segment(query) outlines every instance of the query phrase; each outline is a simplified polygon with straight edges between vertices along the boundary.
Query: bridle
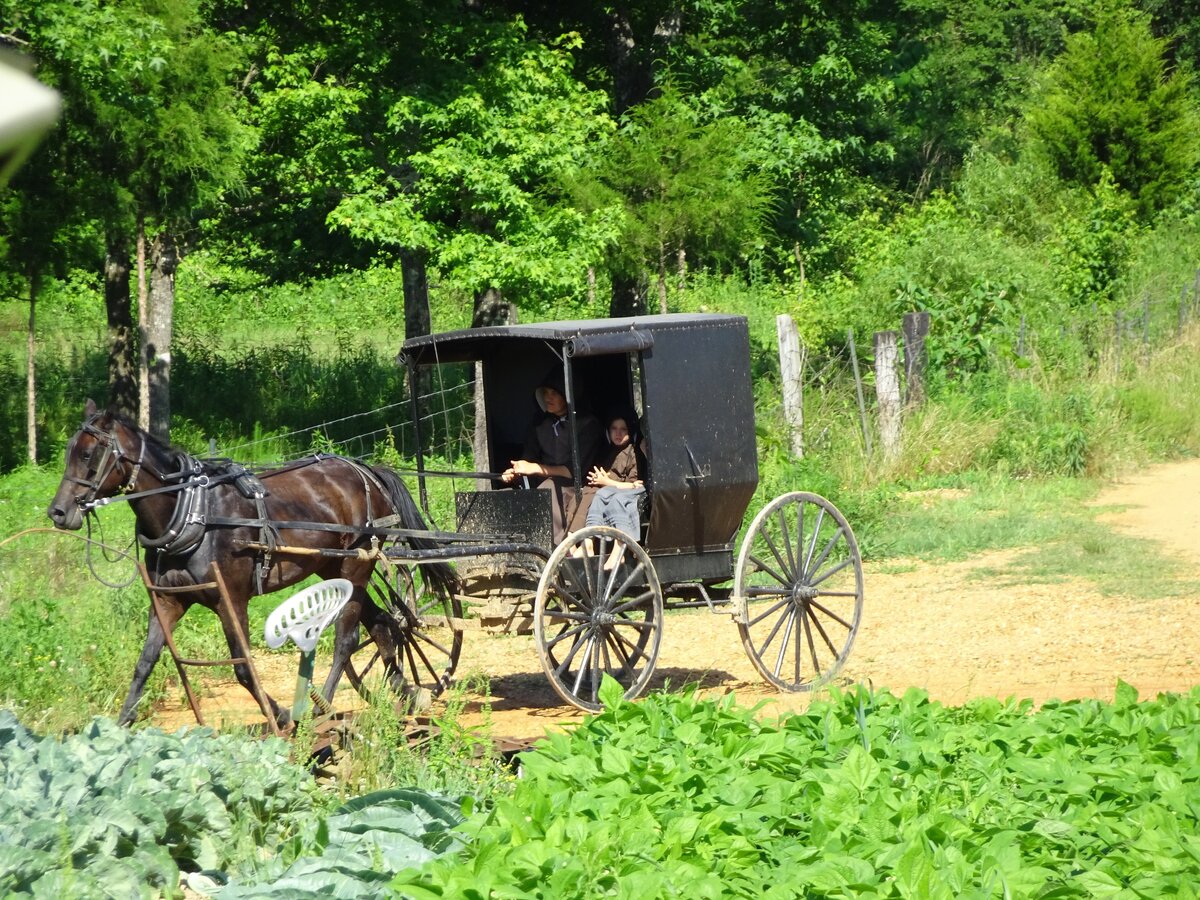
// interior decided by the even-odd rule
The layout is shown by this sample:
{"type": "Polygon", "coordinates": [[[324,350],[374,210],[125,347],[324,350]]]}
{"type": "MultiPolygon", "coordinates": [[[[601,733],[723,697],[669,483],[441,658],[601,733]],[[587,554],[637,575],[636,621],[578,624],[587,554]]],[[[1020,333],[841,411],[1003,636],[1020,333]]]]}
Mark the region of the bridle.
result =
{"type": "Polygon", "coordinates": [[[106,431],[94,425],[99,416],[95,415],[89,418],[82,426],[73,440],[72,445],[85,433],[91,435],[102,450],[99,460],[89,460],[89,467],[85,479],[67,475],[67,480],[85,487],[86,491],[74,499],[85,514],[92,512],[97,506],[104,504],[96,498],[102,486],[121,462],[132,463],[129,478],[117,489],[116,494],[127,494],[133,490],[143,468],[147,443],[144,437],[140,437],[140,447],[136,459],[125,451],[115,426],[106,431]]]}

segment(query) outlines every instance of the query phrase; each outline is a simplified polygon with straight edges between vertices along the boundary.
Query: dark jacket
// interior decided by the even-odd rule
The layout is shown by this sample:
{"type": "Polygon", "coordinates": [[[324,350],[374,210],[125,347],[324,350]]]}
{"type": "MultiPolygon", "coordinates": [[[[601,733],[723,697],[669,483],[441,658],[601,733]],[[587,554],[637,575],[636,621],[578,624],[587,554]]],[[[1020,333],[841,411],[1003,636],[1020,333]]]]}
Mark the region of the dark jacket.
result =
{"type": "MultiPolygon", "coordinates": [[[[560,419],[552,415],[545,415],[529,432],[520,458],[546,465],[561,465],[573,471],[569,436],[568,419],[565,415],[560,419]]],[[[604,436],[597,418],[587,414],[576,414],[575,421],[582,470],[580,474],[581,480],[596,462],[604,436]]]]}

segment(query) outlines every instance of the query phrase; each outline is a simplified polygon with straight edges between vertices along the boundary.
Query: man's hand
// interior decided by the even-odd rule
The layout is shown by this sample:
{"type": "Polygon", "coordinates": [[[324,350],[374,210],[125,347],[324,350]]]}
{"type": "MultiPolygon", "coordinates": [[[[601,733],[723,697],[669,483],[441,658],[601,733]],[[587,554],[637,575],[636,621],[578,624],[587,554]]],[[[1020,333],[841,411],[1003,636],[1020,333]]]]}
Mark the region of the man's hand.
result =
{"type": "Polygon", "coordinates": [[[549,474],[546,468],[541,463],[525,460],[510,460],[510,467],[501,474],[501,480],[507,483],[511,483],[521,476],[543,476],[549,474]]]}

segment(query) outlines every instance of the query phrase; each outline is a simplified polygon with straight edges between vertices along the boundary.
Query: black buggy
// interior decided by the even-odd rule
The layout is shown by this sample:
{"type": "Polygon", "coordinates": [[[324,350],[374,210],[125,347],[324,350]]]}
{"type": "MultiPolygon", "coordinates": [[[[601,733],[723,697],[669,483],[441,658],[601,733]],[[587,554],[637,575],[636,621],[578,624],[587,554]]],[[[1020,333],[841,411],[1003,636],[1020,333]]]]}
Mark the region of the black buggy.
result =
{"type": "MultiPolygon", "coordinates": [[[[604,673],[618,680],[630,699],[644,691],[655,670],[666,609],[703,606],[732,616],[752,662],[767,680],[785,691],[805,691],[828,681],[848,657],[859,626],[863,601],[862,567],[855,536],[843,515],[826,498],[807,492],[786,492],[763,507],[736,541],[758,481],[747,321],[738,315],[688,314],[477,328],[406,340],[399,358],[408,368],[417,427],[416,467],[422,502],[428,511],[427,478],[448,476],[473,480],[476,490],[455,492],[456,528],[437,535],[442,547],[415,559],[458,559],[463,588],[457,596],[417,601],[418,583],[396,593],[414,599],[395,613],[399,640],[407,641],[405,676],[416,687],[441,688],[456,668],[464,630],[491,614],[532,630],[546,675],[561,698],[583,709],[599,710],[598,691],[604,673]],[[498,476],[518,456],[531,421],[538,415],[533,392],[549,369],[561,372],[570,419],[622,406],[637,410],[648,445],[648,474],[640,541],[604,526],[587,527],[552,546],[550,491],[511,489],[498,476]],[[447,413],[431,407],[445,366],[457,367],[458,383],[481,378],[482,402],[474,402],[476,472],[446,471],[430,456],[426,438],[447,413]],[[602,565],[615,551],[622,562],[609,570],[602,565]],[[572,552],[584,545],[590,554],[579,558],[572,552]]],[[[580,447],[572,447],[576,490],[582,489],[580,447]]],[[[404,577],[420,579],[418,567],[404,577]]]]}

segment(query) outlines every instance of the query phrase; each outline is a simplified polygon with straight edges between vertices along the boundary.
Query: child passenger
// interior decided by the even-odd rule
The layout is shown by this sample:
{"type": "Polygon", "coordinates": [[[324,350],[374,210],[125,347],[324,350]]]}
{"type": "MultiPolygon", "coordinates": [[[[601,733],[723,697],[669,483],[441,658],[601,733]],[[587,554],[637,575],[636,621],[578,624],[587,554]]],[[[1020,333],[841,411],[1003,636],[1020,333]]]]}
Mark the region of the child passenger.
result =
{"type": "MultiPolygon", "coordinates": [[[[637,541],[641,530],[638,503],[645,490],[644,483],[647,465],[636,417],[632,412],[625,411],[609,417],[606,432],[609,448],[598,465],[593,468],[588,475],[583,501],[575,512],[569,531],[592,525],[607,525],[619,529],[637,541]]],[[[575,556],[586,552],[581,546],[575,549],[575,556]]]]}

